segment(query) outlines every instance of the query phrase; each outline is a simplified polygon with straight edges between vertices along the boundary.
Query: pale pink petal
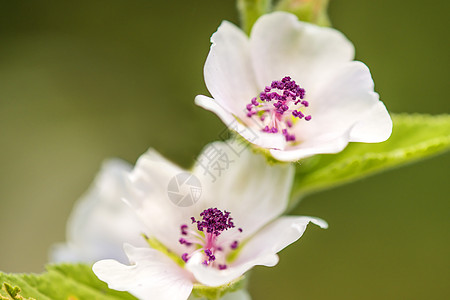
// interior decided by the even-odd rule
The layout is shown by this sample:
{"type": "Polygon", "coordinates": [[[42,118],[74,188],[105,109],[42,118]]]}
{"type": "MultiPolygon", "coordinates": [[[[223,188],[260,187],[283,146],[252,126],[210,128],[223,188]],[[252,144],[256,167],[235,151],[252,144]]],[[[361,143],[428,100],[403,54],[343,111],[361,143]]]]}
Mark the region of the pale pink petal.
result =
{"type": "Polygon", "coordinates": [[[200,253],[195,255],[190,259],[186,265],[186,269],[190,271],[195,277],[197,281],[204,285],[209,286],[218,286],[226,284],[240,277],[247,271],[256,265],[273,266],[278,263],[278,255],[268,255],[264,257],[258,257],[253,260],[245,262],[245,263],[234,267],[230,267],[224,270],[220,270],[216,268],[208,267],[202,264],[203,259],[203,255],[200,253]]]}
{"type": "Polygon", "coordinates": [[[148,248],[136,248],[130,245],[126,244],[124,249],[132,265],[124,265],[114,260],[103,260],[95,263],[93,267],[94,272],[100,280],[105,281],[110,289],[129,292],[140,299],[147,300],[159,299],[176,300],[184,300],[188,299],[193,287],[191,275],[162,253],[156,250],[148,248]]]}
{"type": "Polygon", "coordinates": [[[126,180],[131,168],[129,164],[118,159],[114,159],[105,162],[91,187],[85,195],[77,201],[67,223],[67,243],[55,245],[51,250],[50,260],[56,262],[92,262],[102,259],[110,258],[125,262],[126,258],[122,249],[123,242],[129,242],[143,247],[146,243],[140,234],[145,230],[143,224],[137,219],[133,210],[120,199],[126,195],[126,180]]]}
{"type": "Polygon", "coordinates": [[[249,42],[247,36],[236,26],[224,20],[216,32],[212,35],[211,40],[212,45],[204,67],[204,74],[206,86],[214,99],[224,108],[241,118],[245,115],[245,106],[250,102],[253,97],[257,96],[258,90],[255,81],[255,77],[252,69],[249,48],[249,42]]]}
{"type": "MultiPolygon", "coordinates": [[[[313,138],[323,135],[341,135],[345,133],[358,122],[373,122],[373,126],[382,128],[381,136],[386,137],[386,128],[390,133],[392,123],[386,110],[380,103],[378,94],[374,92],[374,84],[369,70],[365,64],[357,61],[353,61],[338,69],[321,79],[319,84],[315,89],[311,90],[309,95],[310,105],[307,112],[313,117],[310,122],[300,121],[295,128],[296,134],[302,140],[313,138]],[[384,109],[384,115],[380,118],[379,112],[375,118],[367,119],[376,106],[378,112],[384,109]]],[[[371,138],[378,141],[379,137],[370,135],[380,131],[369,130],[367,134],[366,140],[371,140],[371,138]]],[[[360,127],[359,133],[364,128],[369,126],[360,127]]]]}
{"type": "Polygon", "coordinates": [[[280,150],[272,149],[270,151],[271,155],[276,159],[280,161],[288,162],[292,161],[296,161],[318,154],[326,154],[337,153],[341,151],[348,145],[349,139],[349,132],[351,129],[350,127],[347,132],[341,135],[337,136],[321,136],[315,139],[310,139],[303,142],[297,146],[284,151],[280,150]]]}
{"type": "Polygon", "coordinates": [[[369,70],[363,63],[354,61],[345,65],[322,79],[320,84],[310,92],[310,106],[306,112],[312,115],[312,119],[308,122],[301,120],[296,124],[295,135],[299,144],[286,148],[285,151],[271,150],[271,154],[277,159],[283,161],[299,160],[316,154],[331,153],[337,153],[343,150],[349,142],[380,142],[385,140],[390,136],[392,129],[392,121],[384,105],[379,99],[378,93],[373,92],[373,82],[369,70]]]}
{"type": "Polygon", "coordinates": [[[231,265],[233,266],[244,264],[248,261],[252,261],[257,257],[264,257],[268,255],[274,255],[292,243],[298,240],[303,234],[307,226],[310,222],[322,228],[326,229],[329,225],[323,220],[318,218],[303,216],[285,216],[279,218],[266,226],[245,243],[236,261],[231,265]]]}
{"type": "Polygon", "coordinates": [[[258,19],[254,26],[250,36],[251,52],[251,57],[260,89],[269,84],[274,80],[280,80],[285,76],[290,76],[308,92],[318,78],[317,74],[322,74],[354,59],[354,48],[352,44],[343,34],[336,30],[298,21],[297,17],[292,14],[281,12],[276,12],[265,15],[258,19]]]}
{"type": "Polygon", "coordinates": [[[392,126],[393,128],[392,120],[384,104],[380,101],[374,105],[370,111],[367,111],[365,117],[360,120],[353,127],[350,133],[350,141],[355,142],[376,143],[385,141],[389,138],[392,132],[392,126]]]}
{"type": "Polygon", "coordinates": [[[137,162],[135,167],[130,176],[130,196],[125,199],[135,210],[137,214],[144,223],[147,229],[146,234],[154,237],[172,251],[181,255],[185,248],[178,242],[180,235],[180,226],[189,221],[193,213],[193,207],[184,207],[176,205],[169,197],[169,193],[168,186],[170,181],[179,174],[187,172],[163,157],[154,150],[150,149],[148,152],[141,156],[137,162]]]}

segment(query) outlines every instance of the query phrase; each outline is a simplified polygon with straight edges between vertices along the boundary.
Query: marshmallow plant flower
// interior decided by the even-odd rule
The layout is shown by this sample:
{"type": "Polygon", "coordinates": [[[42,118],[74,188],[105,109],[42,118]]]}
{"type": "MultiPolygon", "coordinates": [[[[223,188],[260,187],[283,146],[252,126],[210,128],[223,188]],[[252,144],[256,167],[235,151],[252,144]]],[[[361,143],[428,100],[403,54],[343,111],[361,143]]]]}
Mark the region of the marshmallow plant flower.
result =
{"type": "Polygon", "coordinates": [[[320,153],[337,153],[344,149],[349,142],[375,143],[384,141],[390,136],[392,129],[392,121],[384,105],[374,91],[374,85],[369,69],[362,62],[354,61],[354,48],[351,42],[339,31],[299,21],[296,16],[283,12],[275,12],[261,17],[255,22],[249,38],[241,29],[225,20],[211,38],[212,45],[204,67],[204,75],[206,86],[214,99],[202,95],[196,96],[195,103],[217,114],[227,126],[255,145],[269,149],[272,156],[280,161],[294,161],[320,153]]]}
{"type": "Polygon", "coordinates": [[[113,159],[105,162],[89,190],[76,204],[67,222],[67,242],[55,245],[50,252],[50,262],[81,262],[92,263],[100,259],[113,258],[125,263],[127,259],[123,252],[123,243],[128,242],[140,246],[147,245],[138,234],[144,230],[143,224],[138,220],[131,208],[122,201],[126,193],[126,182],[129,173],[132,169],[131,165],[119,159],[113,159]]]}
{"type": "MultiPolygon", "coordinates": [[[[187,172],[152,150],[141,156],[129,177],[129,190],[125,200],[129,203],[146,226],[144,233],[150,246],[144,247],[136,247],[129,244],[124,244],[124,250],[130,261],[130,265],[126,265],[111,259],[98,261],[93,267],[94,273],[112,289],[127,291],[141,299],[166,299],[171,300],[186,299],[204,288],[222,290],[241,282],[245,273],[255,265],[274,266],[278,261],[278,252],[301,237],[308,223],[312,222],[323,228],[328,227],[324,221],[316,218],[299,216],[280,216],[286,208],[294,174],[294,168],[288,164],[268,165],[263,156],[254,154],[247,150],[236,156],[227,143],[217,142],[206,147],[198,160],[214,151],[222,157],[229,157],[227,168],[222,168],[221,174],[214,180],[208,175],[215,168],[208,169],[202,164],[197,164],[184,183],[180,182],[180,194],[182,186],[191,188],[190,192],[198,192],[201,187],[201,195],[196,203],[186,207],[179,206],[168,197],[168,183],[178,175],[187,172]]],[[[232,299],[249,299],[245,294],[233,293],[240,296],[232,299]]]]}

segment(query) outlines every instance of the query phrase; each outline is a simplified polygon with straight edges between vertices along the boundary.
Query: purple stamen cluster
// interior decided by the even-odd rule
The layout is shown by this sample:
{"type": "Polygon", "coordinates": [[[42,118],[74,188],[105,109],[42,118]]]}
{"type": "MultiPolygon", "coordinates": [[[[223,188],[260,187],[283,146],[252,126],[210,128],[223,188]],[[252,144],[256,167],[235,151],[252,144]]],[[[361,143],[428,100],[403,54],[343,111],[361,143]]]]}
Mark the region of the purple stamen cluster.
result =
{"type": "MultiPolygon", "coordinates": [[[[197,247],[189,247],[194,252],[184,253],[180,256],[185,263],[196,253],[201,252],[204,256],[203,265],[212,266],[222,270],[227,269],[228,265],[224,264],[226,255],[228,251],[223,248],[225,244],[229,245],[229,249],[234,250],[238,248],[239,243],[236,239],[230,243],[226,241],[221,241],[218,237],[222,232],[231,228],[234,228],[235,226],[229,212],[220,210],[216,208],[209,208],[200,213],[201,220],[197,220],[193,217],[191,217],[192,224],[197,227],[197,230],[202,232],[205,234],[200,235],[194,231],[186,224],[181,225],[180,229],[182,237],[179,239],[179,243],[188,247],[195,244],[197,247]],[[219,252],[221,254],[216,257],[219,252]]],[[[237,228],[238,234],[243,232],[242,228],[237,228]]]]}
{"type": "Polygon", "coordinates": [[[200,213],[202,220],[198,221],[193,216],[191,219],[193,223],[197,223],[197,230],[204,232],[206,228],[206,233],[211,233],[217,236],[222,232],[227,229],[235,227],[231,217],[230,216],[230,212],[225,211],[223,212],[216,208],[209,208],[200,213]]]}
{"type": "Polygon", "coordinates": [[[264,126],[262,130],[263,132],[272,133],[277,133],[281,130],[287,141],[295,141],[295,135],[289,133],[287,128],[291,128],[293,124],[292,120],[296,118],[300,119],[311,120],[311,115],[306,116],[298,109],[300,108],[309,106],[308,102],[304,100],[305,94],[305,90],[302,88],[293,80],[289,76],[285,76],[281,81],[272,81],[271,85],[265,87],[264,91],[260,93],[259,97],[260,101],[258,101],[257,97],[253,98],[250,103],[246,105],[247,113],[248,118],[256,115],[262,123],[270,117],[269,125],[264,126]]]}

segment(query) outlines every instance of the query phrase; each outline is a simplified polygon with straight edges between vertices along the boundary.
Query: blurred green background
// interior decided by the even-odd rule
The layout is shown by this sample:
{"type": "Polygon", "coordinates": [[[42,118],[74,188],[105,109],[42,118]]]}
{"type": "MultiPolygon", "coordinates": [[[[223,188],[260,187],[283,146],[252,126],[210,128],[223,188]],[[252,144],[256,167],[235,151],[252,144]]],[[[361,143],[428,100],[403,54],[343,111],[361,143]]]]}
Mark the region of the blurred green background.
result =
{"type": "MultiPolygon", "coordinates": [[[[120,157],[132,163],[150,146],[187,168],[207,142],[217,139],[224,127],[215,115],[195,106],[193,100],[196,94],[208,94],[203,82],[202,67],[209,49],[209,38],[223,19],[238,22],[233,0],[199,0],[45,1],[12,1],[0,0],[0,224],[1,231],[0,270],[7,272],[42,272],[49,245],[65,239],[65,223],[74,201],[85,191],[106,157],[120,157]]],[[[250,289],[254,299],[440,299],[450,297],[450,230],[449,177],[450,155],[446,154],[412,165],[368,178],[353,184],[310,196],[302,201],[294,213],[323,217],[331,226],[327,231],[310,226],[302,240],[282,251],[280,264],[274,268],[257,267],[251,275],[250,289]]],[[[448,113],[449,47],[449,1],[390,1],[331,0],[330,15],[334,26],[345,33],[356,46],[358,59],[369,65],[382,100],[392,112],[448,113]]]]}

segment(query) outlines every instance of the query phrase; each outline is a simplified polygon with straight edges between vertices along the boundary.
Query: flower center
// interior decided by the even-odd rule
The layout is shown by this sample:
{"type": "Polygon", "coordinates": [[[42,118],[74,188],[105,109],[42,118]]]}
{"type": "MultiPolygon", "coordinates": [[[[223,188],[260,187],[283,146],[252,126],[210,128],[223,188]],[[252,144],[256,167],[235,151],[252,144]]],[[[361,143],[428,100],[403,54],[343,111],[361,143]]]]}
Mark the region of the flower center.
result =
{"type": "Polygon", "coordinates": [[[304,100],[305,90],[302,88],[293,80],[289,76],[285,76],[281,81],[272,81],[271,86],[266,86],[264,90],[260,93],[259,98],[255,97],[251,101],[246,107],[247,111],[247,117],[256,119],[262,122],[263,132],[272,133],[276,133],[281,132],[285,137],[286,141],[295,141],[296,139],[294,134],[290,131],[297,119],[303,119],[307,121],[311,120],[311,115],[306,115],[300,110],[309,106],[308,102],[304,100]]]}
{"type": "MultiPolygon", "coordinates": [[[[226,261],[226,255],[231,251],[235,250],[238,246],[238,241],[231,236],[226,239],[219,239],[220,234],[224,231],[230,229],[235,228],[230,212],[220,210],[216,208],[209,208],[200,213],[201,220],[197,220],[193,217],[191,217],[191,228],[186,223],[180,226],[182,236],[179,240],[179,243],[185,245],[190,251],[182,254],[181,258],[186,262],[195,254],[201,252],[204,256],[203,264],[214,267],[222,270],[227,268],[226,261]]],[[[237,228],[238,233],[242,232],[242,228],[237,228]]]]}

